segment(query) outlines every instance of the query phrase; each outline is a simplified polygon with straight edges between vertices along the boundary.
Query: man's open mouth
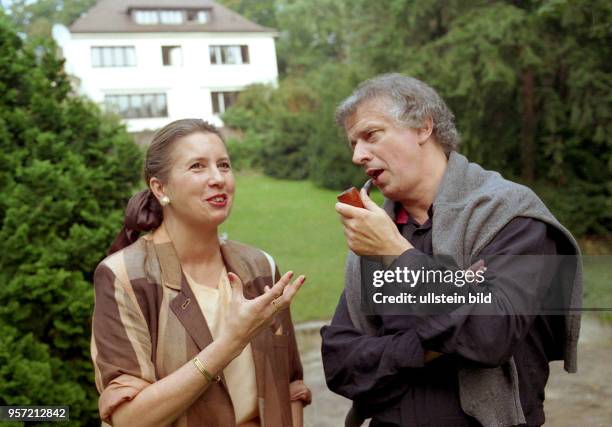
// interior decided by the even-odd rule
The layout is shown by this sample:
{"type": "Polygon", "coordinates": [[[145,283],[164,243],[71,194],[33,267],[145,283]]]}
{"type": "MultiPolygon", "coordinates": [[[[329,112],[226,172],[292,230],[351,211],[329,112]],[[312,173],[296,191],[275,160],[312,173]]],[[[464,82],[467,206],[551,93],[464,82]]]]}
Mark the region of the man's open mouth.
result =
{"type": "Polygon", "coordinates": [[[368,169],[366,172],[366,174],[374,180],[374,181],[383,173],[384,169],[368,169]]]}

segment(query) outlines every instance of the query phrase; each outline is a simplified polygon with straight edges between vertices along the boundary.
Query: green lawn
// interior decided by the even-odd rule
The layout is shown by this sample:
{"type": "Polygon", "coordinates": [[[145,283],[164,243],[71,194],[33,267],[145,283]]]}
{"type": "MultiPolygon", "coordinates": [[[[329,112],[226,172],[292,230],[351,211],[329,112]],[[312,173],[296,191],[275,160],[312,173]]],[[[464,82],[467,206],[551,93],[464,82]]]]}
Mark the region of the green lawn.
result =
{"type": "MultiPolygon", "coordinates": [[[[331,317],[343,286],[343,266],[347,249],[340,223],[334,209],[337,192],[321,189],[306,181],[296,181],[278,180],[252,173],[240,173],[237,177],[236,199],[232,214],[222,230],[228,232],[229,238],[259,247],[274,256],[282,273],[290,269],[299,274],[306,274],[309,278],[294,302],[292,310],[296,322],[317,319],[327,319],[331,317]]],[[[586,257],[585,262],[585,307],[612,307],[612,269],[609,257],[586,257]]],[[[612,313],[608,312],[603,316],[612,318],[612,313]]],[[[375,199],[380,202],[380,194],[376,194],[375,199]]]]}
{"type": "MultiPolygon", "coordinates": [[[[583,260],[584,272],[584,285],[585,289],[584,298],[584,307],[601,309],[605,308],[609,309],[612,308],[612,256],[608,255],[602,255],[598,256],[585,256],[583,260]]],[[[609,322],[612,322],[612,311],[597,312],[602,318],[609,322]]]]}

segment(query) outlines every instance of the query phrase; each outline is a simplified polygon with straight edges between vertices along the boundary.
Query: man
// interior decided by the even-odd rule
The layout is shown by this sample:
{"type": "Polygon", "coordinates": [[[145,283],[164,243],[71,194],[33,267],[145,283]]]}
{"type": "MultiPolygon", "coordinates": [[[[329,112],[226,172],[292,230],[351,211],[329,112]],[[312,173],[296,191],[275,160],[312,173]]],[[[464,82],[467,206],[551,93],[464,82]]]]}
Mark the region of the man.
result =
{"type": "Polygon", "coordinates": [[[451,112],[433,88],[416,79],[396,74],[381,75],[363,83],[336,109],[336,122],[345,130],[353,152],[353,163],[360,165],[385,197],[384,210],[371,201],[365,190],[360,191],[365,210],[342,203],[336,205],[350,250],[347,265],[345,287],[330,326],[322,328],[322,354],[327,383],[331,390],[355,402],[345,423],[359,426],[364,419],[372,417],[371,426],[538,426],[544,423],[543,403],[549,360],[564,359],[567,372],[575,372],[579,315],[543,315],[534,311],[560,274],[537,263],[516,260],[526,256],[574,255],[569,277],[568,303],[575,309],[581,305],[581,269],[578,246],[572,236],[553,216],[532,191],[479,167],[456,152],[460,141],[451,112]],[[487,278],[485,284],[491,293],[496,315],[481,316],[482,304],[463,304],[461,314],[432,313],[427,315],[365,315],[360,309],[363,259],[364,255],[381,257],[387,270],[432,268],[432,256],[450,256],[459,268],[468,269],[475,262],[486,258],[487,278]]]}

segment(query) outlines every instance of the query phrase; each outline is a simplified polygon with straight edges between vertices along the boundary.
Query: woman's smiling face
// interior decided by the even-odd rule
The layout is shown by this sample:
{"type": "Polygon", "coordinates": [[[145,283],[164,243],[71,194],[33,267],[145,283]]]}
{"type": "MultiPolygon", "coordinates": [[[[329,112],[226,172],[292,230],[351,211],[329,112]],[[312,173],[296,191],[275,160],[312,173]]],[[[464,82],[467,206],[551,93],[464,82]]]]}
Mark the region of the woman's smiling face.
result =
{"type": "Polygon", "coordinates": [[[164,186],[164,191],[171,201],[170,207],[174,216],[178,219],[194,225],[201,225],[205,223],[212,226],[219,226],[229,215],[232,206],[235,188],[235,180],[226,148],[222,140],[216,134],[210,133],[196,132],[176,140],[171,154],[172,166],[167,182],[164,186]]]}

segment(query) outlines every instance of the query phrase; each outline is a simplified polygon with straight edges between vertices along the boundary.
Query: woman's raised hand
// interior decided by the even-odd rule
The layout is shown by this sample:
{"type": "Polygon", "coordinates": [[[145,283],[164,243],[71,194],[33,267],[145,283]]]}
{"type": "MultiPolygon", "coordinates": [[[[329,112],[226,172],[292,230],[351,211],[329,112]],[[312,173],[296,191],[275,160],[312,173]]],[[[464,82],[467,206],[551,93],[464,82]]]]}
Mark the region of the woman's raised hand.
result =
{"type": "Polygon", "coordinates": [[[296,293],[306,280],[305,276],[301,275],[291,283],[293,272],[289,271],[283,275],[277,283],[255,299],[249,300],[244,297],[242,280],[235,274],[229,271],[228,275],[232,289],[232,294],[225,331],[240,347],[239,353],[262,328],[269,325],[275,313],[289,307],[296,293]]]}

